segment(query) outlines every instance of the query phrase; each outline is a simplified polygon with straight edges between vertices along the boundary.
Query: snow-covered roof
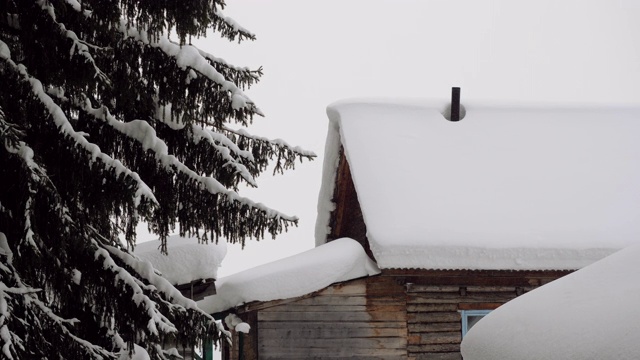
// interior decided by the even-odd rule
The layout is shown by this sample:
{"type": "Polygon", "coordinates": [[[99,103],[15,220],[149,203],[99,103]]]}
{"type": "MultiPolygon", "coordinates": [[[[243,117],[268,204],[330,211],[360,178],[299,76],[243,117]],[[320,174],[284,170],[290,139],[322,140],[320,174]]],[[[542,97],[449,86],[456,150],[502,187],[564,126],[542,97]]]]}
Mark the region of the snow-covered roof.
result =
{"type": "Polygon", "coordinates": [[[530,292],[507,303],[491,313],[477,323],[464,338],[462,344],[462,354],[465,360],[511,359],[516,360],[560,359],[638,359],[640,355],[640,342],[637,337],[640,332],[640,310],[638,306],[640,299],[640,283],[638,282],[640,247],[636,245],[625,249],[580,270],[530,292]]]}
{"type": "Polygon", "coordinates": [[[198,307],[209,313],[217,313],[253,301],[267,301],[292,298],[306,295],[324,288],[335,283],[372,275],[378,274],[379,270],[373,261],[368,257],[359,243],[349,238],[342,238],[299,254],[246,270],[217,280],[216,284],[217,294],[206,298],[198,302],[198,307]]]}
{"type": "Polygon", "coordinates": [[[316,244],[326,242],[330,212],[335,206],[332,202],[340,145],[344,147],[363,215],[371,248],[380,268],[469,269],[573,269],[580,268],[630,244],[640,241],[640,108],[589,108],[493,107],[465,104],[466,116],[459,122],[448,122],[442,115],[446,103],[350,101],[331,104],[327,111],[330,119],[316,229],[316,244]]]}
{"type": "Polygon", "coordinates": [[[166,279],[174,285],[190,283],[190,282],[201,279],[213,279],[217,278],[217,271],[226,254],[226,244],[223,240],[216,244],[212,243],[206,244],[199,244],[197,238],[185,238],[175,235],[167,237],[167,243],[168,255],[161,254],[160,249],[160,240],[156,240],[139,243],[135,246],[134,254],[142,259],[150,262],[155,269],[159,270],[166,279]]]}

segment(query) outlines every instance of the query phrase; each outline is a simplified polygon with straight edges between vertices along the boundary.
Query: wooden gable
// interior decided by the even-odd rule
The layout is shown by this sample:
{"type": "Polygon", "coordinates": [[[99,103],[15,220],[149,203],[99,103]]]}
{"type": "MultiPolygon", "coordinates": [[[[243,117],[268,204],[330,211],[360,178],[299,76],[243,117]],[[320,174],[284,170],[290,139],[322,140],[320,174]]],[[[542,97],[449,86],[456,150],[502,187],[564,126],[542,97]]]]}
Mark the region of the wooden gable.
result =
{"type": "Polygon", "coordinates": [[[331,212],[329,225],[331,229],[326,241],[331,241],[339,238],[348,237],[358,241],[363,247],[368,256],[375,260],[368,241],[366,227],[354,183],[351,174],[350,168],[343,149],[341,147],[338,170],[336,175],[334,193],[332,201],[336,205],[335,209],[331,212]]]}

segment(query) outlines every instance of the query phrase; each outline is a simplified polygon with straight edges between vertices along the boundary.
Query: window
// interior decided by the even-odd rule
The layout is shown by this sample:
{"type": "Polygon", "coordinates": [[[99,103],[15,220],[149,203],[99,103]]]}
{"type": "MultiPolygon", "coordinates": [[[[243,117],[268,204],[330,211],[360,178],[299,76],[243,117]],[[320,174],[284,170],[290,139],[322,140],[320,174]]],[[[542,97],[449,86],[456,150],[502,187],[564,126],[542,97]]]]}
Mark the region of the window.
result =
{"type": "Polygon", "coordinates": [[[492,311],[490,310],[461,310],[462,324],[462,337],[464,337],[468,331],[470,329],[482,318],[492,311]]]}

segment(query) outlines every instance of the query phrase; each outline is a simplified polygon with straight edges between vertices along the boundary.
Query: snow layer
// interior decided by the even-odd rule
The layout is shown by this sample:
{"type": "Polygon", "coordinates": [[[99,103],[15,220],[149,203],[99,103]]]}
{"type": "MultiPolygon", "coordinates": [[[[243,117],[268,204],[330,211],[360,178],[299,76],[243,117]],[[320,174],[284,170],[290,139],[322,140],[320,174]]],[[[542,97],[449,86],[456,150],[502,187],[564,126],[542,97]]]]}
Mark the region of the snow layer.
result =
{"type": "Polygon", "coordinates": [[[200,279],[217,278],[217,271],[226,254],[226,243],[222,241],[217,244],[199,244],[197,238],[183,238],[175,235],[167,237],[167,243],[168,255],[163,255],[160,251],[160,240],[139,243],[135,249],[134,254],[142,259],[150,262],[155,269],[159,270],[166,279],[174,285],[188,283],[200,279]]]}
{"type": "Polygon", "coordinates": [[[151,359],[149,355],[145,349],[140,346],[136,344],[134,344],[134,352],[131,356],[126,348],[120,352],[119,360],[149,360],[151,359]]]}
{"type": "Polygon", "coordinates": [[[377,274],[379,270],[373,261],[369,259],[361,245],[354,240],[347,238],[342,238],[296,255],[263,265],[220,279],[216,282],[217,294],[206,298],[198,302],[198,306],[207,313],[217,313],[253,301],[267,301],[299,297],[320,290],[334,283],[377,274]]]}
{"type": "Polygon", "coordinates": [[[640,108],[562,108],[486,107],[467,104],[465,119],[455,123],[443,119],[446,103],[428,104],[415,101],[402,103],[353,101],[333,104],[327,110],[330,120],[316,233],[316,244],[325,243],[327,231],[340,144],[344,146],[362,209],[373,253],[380,268],[468,269],[576,269],[591,263],[623,247],[640,241],[640,152],[640,108]]]}
{"type": "Polygon", "coordinates": [[[491,313],[476,324],[462,341],[462,353],[465,360],[478,360],[509,359],[519,360],[564,359],[640,359],[640,342],[637,337],[640,332],[640,310],[638,306],[640,299],[640,284],[636,276],[640,271],[640,246],[635,245],[513,300],[491,313]]]}

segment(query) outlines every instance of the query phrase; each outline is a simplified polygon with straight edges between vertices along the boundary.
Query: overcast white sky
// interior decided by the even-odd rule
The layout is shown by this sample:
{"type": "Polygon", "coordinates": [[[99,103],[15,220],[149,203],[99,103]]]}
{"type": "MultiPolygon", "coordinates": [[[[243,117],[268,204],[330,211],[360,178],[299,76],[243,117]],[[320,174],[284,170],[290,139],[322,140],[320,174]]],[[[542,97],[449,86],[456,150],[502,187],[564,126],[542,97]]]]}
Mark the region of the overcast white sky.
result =
{"type": "Polygon", "coordinates": [[[314,227],[327,125],[326,106],[336,100],[357,97],[380,97],[449,98],[452,85],[462,87],[462,102],[588,104],[640,104],[640,20],[640,0],[576,0],[498,1],[476,0],[333,0],[313,1],[291,0],[229,0],[225,13],[256,34],[258,38],[256,42],[227,43],[214,36],[194,42],[200,47],[237,65],[263,66],[265,74],[261,82],[247,92],[267,116],[249,130],[253,133],[287,141],[316,152],[319,156],[314,162],[300,164],[297,169],[275,177],[268,174],[258,179],[260,189],[241,192],[280,211],[300,216],[300,226],[274,241],[250,242],[242,252],[232,245],[220,271],[221,276],[314,247],[314,227]]]}

